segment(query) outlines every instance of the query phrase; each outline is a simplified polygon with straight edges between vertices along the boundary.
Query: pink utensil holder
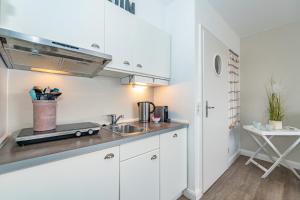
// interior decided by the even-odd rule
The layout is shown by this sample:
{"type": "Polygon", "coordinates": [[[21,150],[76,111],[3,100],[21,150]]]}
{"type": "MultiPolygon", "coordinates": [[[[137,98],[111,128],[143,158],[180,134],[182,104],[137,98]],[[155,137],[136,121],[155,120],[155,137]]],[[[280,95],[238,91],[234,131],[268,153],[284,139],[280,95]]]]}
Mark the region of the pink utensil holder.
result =
{"type": "Polygon", "coordinates": [[[52,101],[44,100],[35,100],[37,101],[33,101],[33,127],[34,131],[45,131],[52,130],[56,128],[56,114],[57,102],[53,100],[52,101]]]}

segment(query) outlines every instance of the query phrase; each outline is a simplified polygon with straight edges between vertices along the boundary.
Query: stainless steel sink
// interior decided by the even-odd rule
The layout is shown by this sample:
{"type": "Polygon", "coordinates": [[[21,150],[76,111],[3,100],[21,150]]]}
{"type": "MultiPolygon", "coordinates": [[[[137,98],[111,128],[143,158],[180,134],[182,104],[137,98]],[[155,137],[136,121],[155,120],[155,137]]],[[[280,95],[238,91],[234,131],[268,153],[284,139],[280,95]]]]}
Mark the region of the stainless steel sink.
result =
{"type": "Polygon", "coordinates": [[[114,133],[118,134],[122,136],[128,136],[132,135],[139,134],[145,131],[145,129],[140,127],[135,126],[126,124],[127,125],[122,124],[124,125],[119,124],[121,125],[107,126],[106,128],[114,133]]]}

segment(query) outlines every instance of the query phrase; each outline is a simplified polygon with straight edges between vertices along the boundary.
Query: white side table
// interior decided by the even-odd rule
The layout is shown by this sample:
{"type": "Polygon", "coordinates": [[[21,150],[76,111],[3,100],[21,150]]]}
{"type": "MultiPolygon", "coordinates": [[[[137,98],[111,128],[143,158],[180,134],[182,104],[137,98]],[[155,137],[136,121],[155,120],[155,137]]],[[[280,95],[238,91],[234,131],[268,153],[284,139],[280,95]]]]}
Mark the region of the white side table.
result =
{"type": "Polygon", "coordinates": [[[251,125],[246,125],[248,126],[243,126],[243,127],[250,135],[253,139],[258,145],[259,147],[256,152],[252,155],[246,163],[247,166],[250,162],[254,164],[258,167],[265,172],[262,177],[262,178],[266,178],[278,165],[282,165],[286,167],[292,171],[299,180],[300,178],[300,174],[286,162],[286,158],[292,151],[294,149],[299,145],[300,141],[300,130],[298,129],[289,129],[289,128],[281,130],[274,130],[270,131],[266,130],[262,130],[258,129],[251,125]],[[271,139],[275,137],[276,136],[283,138],[283,137],[296,136],[296,139],[282,154],[271,141],[271,139]],[[261,165],[253,159],[257,156],[257,154],[262,151],[263,150],[273,163],[273,165],[268,169],[261,165]],[[274,152],[278,157],[279,158],[274,158],[266,147],[267,146],[269,146],[274,152]],[[262,138],[264,142],[263,144],[258,138],[262,138]]]}

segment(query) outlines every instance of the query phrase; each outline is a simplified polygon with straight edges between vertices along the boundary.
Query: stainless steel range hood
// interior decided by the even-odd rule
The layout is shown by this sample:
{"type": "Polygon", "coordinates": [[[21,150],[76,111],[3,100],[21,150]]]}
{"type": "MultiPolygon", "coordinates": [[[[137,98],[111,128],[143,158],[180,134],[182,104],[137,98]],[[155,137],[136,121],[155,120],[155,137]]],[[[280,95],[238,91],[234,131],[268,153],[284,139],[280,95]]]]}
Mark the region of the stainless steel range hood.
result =
{"type": "Polygon", "coordinates": [[[53,73],[76,76],[89,77],[95,77],[105,66],[105,65],[111,61],[112,56],[66,44],[41,38],[5,29],[0,28],[0,55],[7,67],[7,68],[14,69],[34,71],[53,73]]]}

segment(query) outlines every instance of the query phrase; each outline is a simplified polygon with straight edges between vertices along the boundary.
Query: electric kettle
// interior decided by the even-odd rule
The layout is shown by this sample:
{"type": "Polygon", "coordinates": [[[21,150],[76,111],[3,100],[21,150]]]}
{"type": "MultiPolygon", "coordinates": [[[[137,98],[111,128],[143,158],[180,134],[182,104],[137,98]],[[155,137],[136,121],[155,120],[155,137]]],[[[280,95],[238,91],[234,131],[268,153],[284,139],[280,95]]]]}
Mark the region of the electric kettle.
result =
{"type": "Polygon", "coordinates": [[[145,123],[150,122],[150,117],[151,113],[153,113],[155,109],[155,107],[154,103],[150,102],[138,102],[137,105],[138,105],[139,117],[139,121],[145,123]],[[150,110],[151,105],[153,106],[152,110],[150,110]]]}

